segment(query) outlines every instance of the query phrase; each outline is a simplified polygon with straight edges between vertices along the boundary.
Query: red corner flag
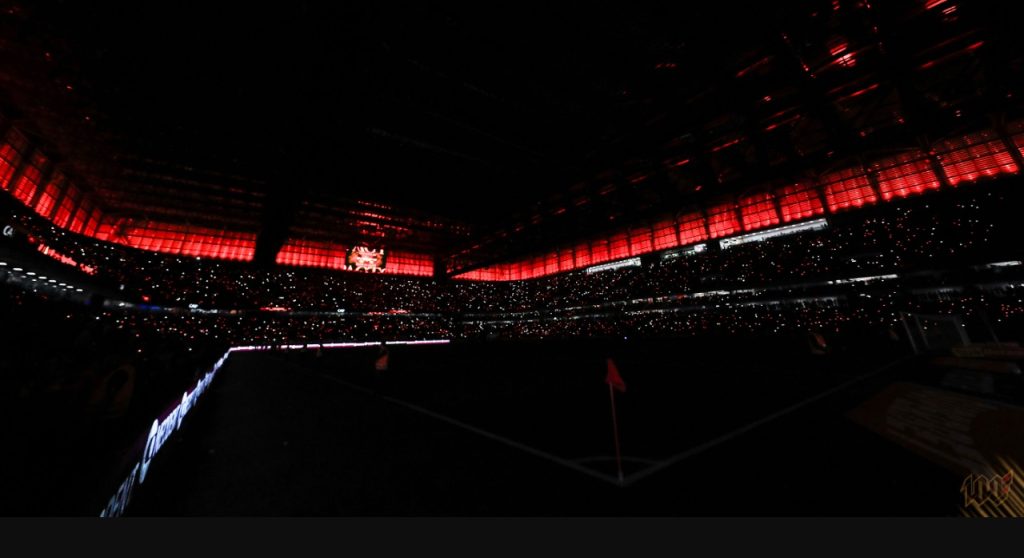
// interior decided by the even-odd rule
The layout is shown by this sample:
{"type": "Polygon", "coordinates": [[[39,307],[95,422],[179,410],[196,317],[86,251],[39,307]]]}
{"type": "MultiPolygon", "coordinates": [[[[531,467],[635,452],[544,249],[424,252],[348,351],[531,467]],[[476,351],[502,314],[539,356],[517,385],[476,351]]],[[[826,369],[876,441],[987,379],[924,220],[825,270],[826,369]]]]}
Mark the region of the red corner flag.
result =
{"type": "Polygon", "coordinates": [[[626,392],[626,386],[618,371],[617,367],[611,358],[607,358],[607,373],[605,381],[609,386],[609,393],[613,426],[613,430],[615,445],[618,479],[620,486],[624,486],[624,476],[622,466],[620,446],[614,394],[615,390],[622,392],[626,392]]]}
{"type": "Polygon", "coordinates": [[[626,386],[618,371],[617,367],[612,359],[608,357],[607,362],[607,373],[605,382],[619,391],[624,393],[626,390],[626,386]]]}

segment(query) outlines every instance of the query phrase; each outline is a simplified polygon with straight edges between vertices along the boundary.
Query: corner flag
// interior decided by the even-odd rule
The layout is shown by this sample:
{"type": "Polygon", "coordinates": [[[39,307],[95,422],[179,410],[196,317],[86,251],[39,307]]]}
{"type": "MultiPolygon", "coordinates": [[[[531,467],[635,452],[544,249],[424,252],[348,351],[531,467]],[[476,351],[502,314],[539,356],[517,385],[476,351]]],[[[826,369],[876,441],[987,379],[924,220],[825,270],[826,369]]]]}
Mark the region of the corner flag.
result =
{"type": "Polygon", "coordinates": [[[626,390],[626,386],[618,371],[617,367],[612,359],[608,357],[607,362],[607,373],[605,382],[617,390],[624,393],[626,390]]]}
{"type": "Polygon", "coordinates": [[[609,393],[615,445],[616,461],[619,485],[624,487],[624,477],[622,465],[620,444],[619,439],[617,415],[616,416],[614,391],[626,392],[626,386],[618,371],[617,367],[611,358],[607,358],[607,373],[605,381],[609,386],[609,393]]]}

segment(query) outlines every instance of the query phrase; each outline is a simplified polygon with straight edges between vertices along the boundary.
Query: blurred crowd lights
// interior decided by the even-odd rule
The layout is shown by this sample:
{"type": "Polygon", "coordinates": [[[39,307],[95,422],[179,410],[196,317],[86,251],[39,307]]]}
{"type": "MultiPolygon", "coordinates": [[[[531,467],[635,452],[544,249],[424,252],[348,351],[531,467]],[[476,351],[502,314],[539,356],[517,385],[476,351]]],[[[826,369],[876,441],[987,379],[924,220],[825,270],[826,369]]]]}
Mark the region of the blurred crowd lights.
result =
{"type": "Polygon", "coordinates": [[[329,342],[294,344],[266,345],[249,345],[232,347],[229,352],[265,351],[278,350],[295,350],[347,348],[352,348],[378,346],[407,345],[438,345],[451,343],[451,339],[429,339],[431,340],[379,341],[349,342],[329,342]]]}
{"type": "Polygon", "coordinates": [[[800,233],[808,231],[820,231],[828,228],[828,223],[827,219],[822,218],[806,222],[774,228],[769,230],[761,231],[723,239],[719,241],[719,245],[723,249],[752,242],[758,242],[766,240],[800,233]]]}
{"type": "Polygon", "coordinates": [[[589,267],[585,269],[585,273],[589,274],[627,267],[637,267],[641,265],[641,260],[639,257],[635,257],[624,260],[589,267]]]}
{"type": "Polygon", "coordinates": [[[8,273],[13,277],[19,280],[24,280],[30,283],[36,283],[35,288],[40,286],[72,292],[83,293],[84,289],[75,285],[42,275],[39,275],[37,272],[16,266],[11,266],[8,262],[0,261],[0,268],[9,268],[8,273]]]}

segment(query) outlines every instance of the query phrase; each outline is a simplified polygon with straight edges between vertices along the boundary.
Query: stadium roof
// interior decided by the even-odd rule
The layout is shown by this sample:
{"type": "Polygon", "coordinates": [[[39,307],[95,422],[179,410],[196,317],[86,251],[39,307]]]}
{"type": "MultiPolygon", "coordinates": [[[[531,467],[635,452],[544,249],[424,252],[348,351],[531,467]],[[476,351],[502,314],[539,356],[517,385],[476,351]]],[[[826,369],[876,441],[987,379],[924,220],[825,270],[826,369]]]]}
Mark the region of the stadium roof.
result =
{"type": "Polygon", "coordinates": [[[630,222],[656,218],[728,192],[737,192],[871,153],[898,150],[1019,113],[1024,60],[1013,25],[1023,8],[1011,2],[825,0],[789,3],[706,2],[642,9],[628,2],[611,7],[513,4],[502,9],[489,4],[443,8],[376,2],[366,6],[303,2],[278,3],[150,2],[88,3],[49,1],[4,3],[0,35],[6,55],[0,66],[0,88],[23,127],[54,147],[69,169],[119,212],[256,232],[270,245],[292,236],[374,241],[445,256],[461,252],[472,266],[630,222]]]}

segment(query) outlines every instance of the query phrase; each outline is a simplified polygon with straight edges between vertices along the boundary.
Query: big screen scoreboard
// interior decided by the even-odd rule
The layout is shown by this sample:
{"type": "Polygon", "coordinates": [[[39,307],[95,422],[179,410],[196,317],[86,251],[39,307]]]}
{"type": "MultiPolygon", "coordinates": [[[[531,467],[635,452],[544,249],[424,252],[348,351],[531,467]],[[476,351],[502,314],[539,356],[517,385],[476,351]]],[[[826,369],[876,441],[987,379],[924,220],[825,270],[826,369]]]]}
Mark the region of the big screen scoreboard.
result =
{"type": "Polygon", "coordinates": [[[386,263],[386,251],[382,248],[372,248],[365,246],[354,246],[349,248],[346,254],[345,265],[346,269],[355,271],[376,272],[381,272],[385,269],[386,263]]]}

